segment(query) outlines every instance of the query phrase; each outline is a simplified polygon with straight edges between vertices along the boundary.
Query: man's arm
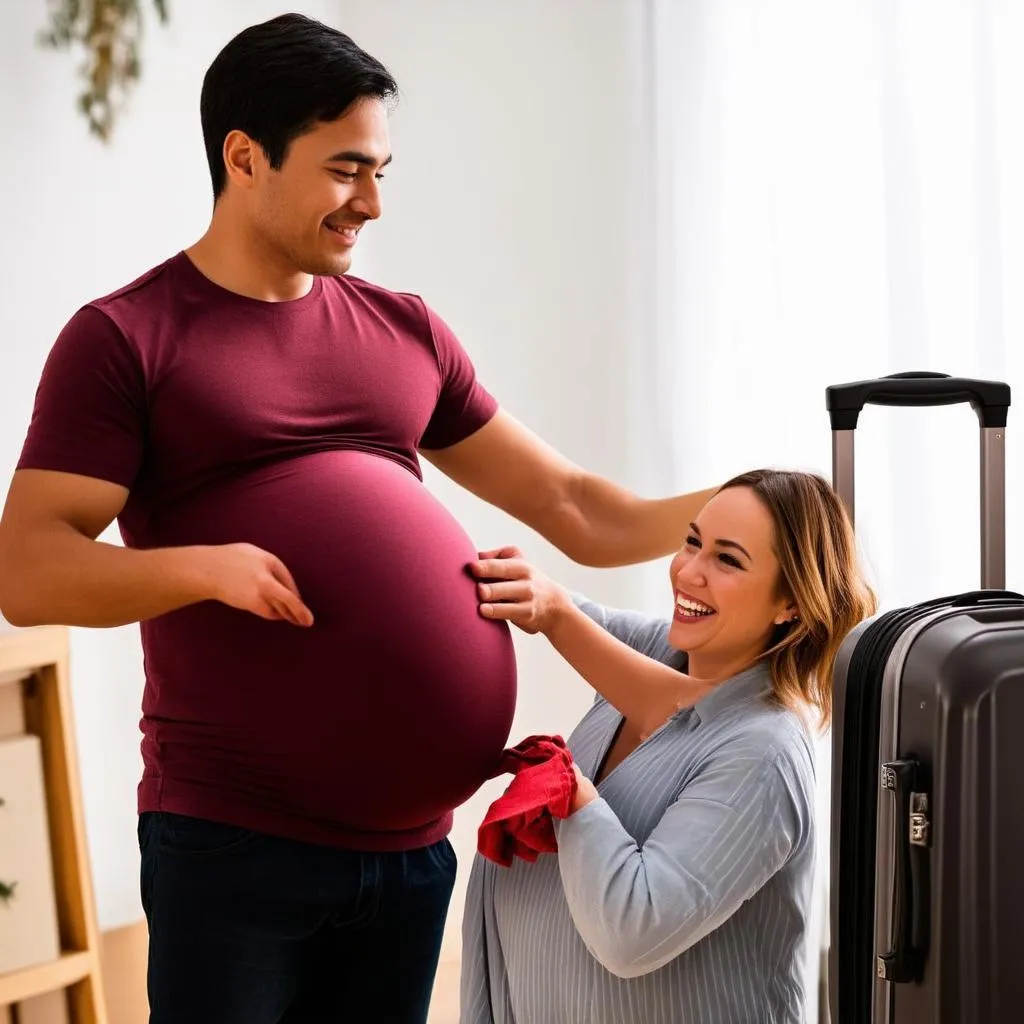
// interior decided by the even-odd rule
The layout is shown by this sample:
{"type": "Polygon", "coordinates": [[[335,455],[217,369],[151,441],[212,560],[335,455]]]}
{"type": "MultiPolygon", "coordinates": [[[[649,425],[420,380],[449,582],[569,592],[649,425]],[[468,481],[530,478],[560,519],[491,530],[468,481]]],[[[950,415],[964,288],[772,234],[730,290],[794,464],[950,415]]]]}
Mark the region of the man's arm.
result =
{"type": "Polygon", "coordinates": [[[645,499],[572,463],[501,409],[487,424],[464,440],[445,449],[425,450],[421,453],[443,473],[479,497],[530,526],[576,562],[587,566],[606,567],[634,564],[674,553],[681,545],[688,526],[714,492],[714,488],[663,499],[645,499]]]}
{"type": "Polygon", "coordinates": [[[132,550],[95,540],[121,512],[129,493],[126,488],[110,482],[69,473],[25,469],[15,473],[0,524],[0,613],[15,627],[49,623],[93,627],[111,627],[148,619],[205,599],[220,600],[266,618],[283,619],[302,625],[311,624],[312,617],[301,601],[288,571],[276,558],[249,545],[132,550]]]}

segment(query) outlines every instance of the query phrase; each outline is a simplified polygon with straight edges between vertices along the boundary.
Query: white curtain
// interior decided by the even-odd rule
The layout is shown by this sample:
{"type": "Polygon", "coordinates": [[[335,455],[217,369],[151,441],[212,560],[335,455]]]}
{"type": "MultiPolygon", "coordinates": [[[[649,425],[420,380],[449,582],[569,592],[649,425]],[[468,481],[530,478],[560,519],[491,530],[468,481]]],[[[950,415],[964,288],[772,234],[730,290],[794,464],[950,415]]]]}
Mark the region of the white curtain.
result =
{"type": "MultiPolygon", "coordinates": [[[[1024,60],[1024,2],[1009,0],[648,0],[646,8],[652,147],[655,154],[655,317],[648,384],[657,397],[658,437],[675,486],[699,486],[758,464],[830,470],[830,432],[823,399],[826,385],[909,369],[1009,380],[1024,405],[1024,60]]],[[[929,410],[865,409],[858,432],[858,530],[867,564],[885,608],[976,586],[979,574],[977,421],[968,406],[929,410]]],[[[1007,445],[1009,588],[1024,589],[1024,530],[1020,530],[1024,424],[1011,407],[1007,445]]],[[[827,823],[828,755],[823,749],[822,821],[827,823]]]]}

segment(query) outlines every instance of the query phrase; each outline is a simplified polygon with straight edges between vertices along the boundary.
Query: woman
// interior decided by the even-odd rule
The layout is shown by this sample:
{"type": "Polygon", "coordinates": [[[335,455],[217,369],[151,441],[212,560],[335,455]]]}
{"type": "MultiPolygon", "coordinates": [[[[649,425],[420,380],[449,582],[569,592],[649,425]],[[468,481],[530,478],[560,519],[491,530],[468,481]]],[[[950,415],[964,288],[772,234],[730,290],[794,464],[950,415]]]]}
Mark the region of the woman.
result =
{"type": "Polygon", "coordinates": [[[580,782],[571,815],[557,824],[558,853],[503,868],[477,857],[471,874],[463,931],[462,1024],[795,1024],[803,1018],[803,964],[815,858],[814,769],[809,725],[829,722],[832,666],[843,637],[876,606],[857,566],[853,532],[841,503],[826,481],[812,474],[759,470],[731,480],[706,504],[670,567],[675,610],[669,622],[576,601],[506,548],[476,562],[483,615],[513,622],[528,632],[542,632],[600,695],[569,739],[580,782]]]}

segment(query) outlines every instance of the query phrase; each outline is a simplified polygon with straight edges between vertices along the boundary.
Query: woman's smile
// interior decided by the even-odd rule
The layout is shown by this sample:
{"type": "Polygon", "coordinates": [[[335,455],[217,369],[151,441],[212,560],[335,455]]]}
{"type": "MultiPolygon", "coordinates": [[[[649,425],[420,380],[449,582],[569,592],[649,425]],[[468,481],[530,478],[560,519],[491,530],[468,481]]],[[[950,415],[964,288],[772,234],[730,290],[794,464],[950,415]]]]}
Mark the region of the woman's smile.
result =
{"type": "Polygon", "coordinates": [[[676,591],[675,598],[675,608],[674,619],[679,622],[690,624],[705,620],[717,614],[716,610],[709,605],[682,591],[676,591]]]}

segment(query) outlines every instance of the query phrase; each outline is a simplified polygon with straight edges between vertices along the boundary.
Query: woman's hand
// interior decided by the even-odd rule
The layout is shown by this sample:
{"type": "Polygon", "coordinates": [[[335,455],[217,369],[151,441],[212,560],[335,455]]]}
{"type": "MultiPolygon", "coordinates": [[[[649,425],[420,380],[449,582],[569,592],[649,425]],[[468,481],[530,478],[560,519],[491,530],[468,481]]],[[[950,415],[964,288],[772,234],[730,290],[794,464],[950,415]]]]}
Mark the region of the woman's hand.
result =
{"type": "Polygon", "coordinates": [[[488,618],[508,620],[527,633],[547,633],[554,627],[562,614],[573,605],[567,592],[527,562],[518,548],[507,547],[479,554],[479,561],[470,564],[470,570],[477,580],[481,614],[488,618]]]}
{"type": "Polygon", "coordinates": [[[595,800],[599,798],[599,793],[594,785],[582,772],[577,764],[573,763],[573,768],[577,781],[577,790],[572,805],[570,813],[575,813],[595,800]]]}

